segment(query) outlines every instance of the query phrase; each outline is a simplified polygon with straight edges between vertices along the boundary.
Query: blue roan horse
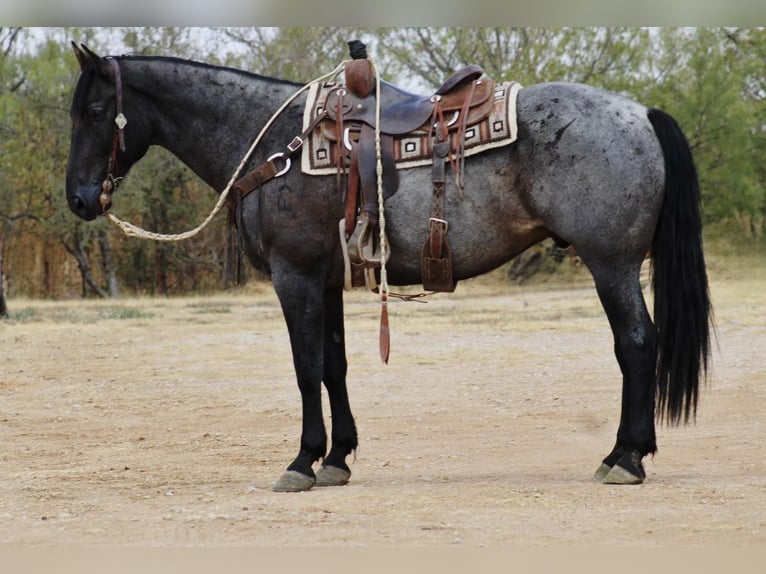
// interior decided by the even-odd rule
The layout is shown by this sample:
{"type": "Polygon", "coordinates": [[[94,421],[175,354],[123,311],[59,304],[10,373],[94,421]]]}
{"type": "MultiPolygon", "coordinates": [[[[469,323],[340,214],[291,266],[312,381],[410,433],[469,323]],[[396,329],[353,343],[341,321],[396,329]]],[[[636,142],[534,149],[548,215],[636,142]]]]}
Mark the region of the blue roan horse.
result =
{"type": "MultiPolygon", "coordinates": [[[[490,271],[547,237],[573,246],[594,277],[596,288],[614,336],[614,351],[623,376],[621,414],[615,445],[594,475],[605,483],[637,484],[644,480],[643,457],[656,451],[655,421],[686,422],[696,413],[699,382],[707,372],[711,307],[702,247],[698,181],[688,142],[671,116],[608,92],[578,84],[548,83],[526,87],[517,94],[518,134],[517,142],[465,159],[465,193],[448,186],[445,202],[455,281],[490,271]],[[654,322],[648,313],[639,282],[639,269],[647,252],[653,258],[654,322]]],[[[216,191],[223,191],[256,133],[299,86],[238,70],[166,57],[123,56],[103,59],[83,47],[74,47],[81,69],[70,112],[73,126],[65,192],[72,212],[89,221],[104,212],[99,200],[103,181],[124,176],[153,144],[170,150],[216,191]],[[118,106],[129,122],[118,135],[114,127],[118,106]]],[[[302,404],[303,422],[299,453],[272,488],[282,491],[306,490],[315,485],[345,485],[351,474],[345,458],[357,448],[357,434],[347,395],[343,305],[343,261],[338,229],[345,207],[334,176],[308,176],[295,166],[282,177],[270,181],[242,200],[239,229],[252,264],[270,274],[286,320],[302,404]],[[321,406],[321,383],[327,388],[333,418],[330,451],[321,406]]],[[[386,229],[392,255],[387,267],[391,285],[421,284],[420,256],[431,210],[432,168],[421,167],[399,170],[399,191],[385,202],[386,229]]],[[[266,134],[247,169],[260,164],[302,132],[303,94],[280,116],[266,134]]]]}

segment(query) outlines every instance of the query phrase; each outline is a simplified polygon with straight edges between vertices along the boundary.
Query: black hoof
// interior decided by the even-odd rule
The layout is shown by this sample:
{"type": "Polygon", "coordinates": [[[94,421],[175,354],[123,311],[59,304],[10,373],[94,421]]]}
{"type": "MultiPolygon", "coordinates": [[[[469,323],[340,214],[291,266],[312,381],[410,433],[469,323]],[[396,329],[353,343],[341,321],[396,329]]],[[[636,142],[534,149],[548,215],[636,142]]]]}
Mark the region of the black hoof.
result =
{"type": "Polygon", "coordinates": [[[348,483],[351,473],[350,471],[335,466],[327,465],[328,466],[323,466],[316,472],[316,481],[315,486],[342,486],[348,483]]]}
{"type": "Polygon", "coordinates": [[[601,482],[605,484],[633,485],[642,483],[646,476],[642,462],[643,455],[636,450],[625,452],[613,467],[606,472],[607,465],[603,464],[596,473],[595,478],[602,474],[601,482]]]}
{"type": "Polygon", "coordinates": [[[305,475],[297,471],[287,470],[272,486],[272,490],[275,492],[299,492],[306,491],[312,488],[317,480],[314,477],[305,475]]]}

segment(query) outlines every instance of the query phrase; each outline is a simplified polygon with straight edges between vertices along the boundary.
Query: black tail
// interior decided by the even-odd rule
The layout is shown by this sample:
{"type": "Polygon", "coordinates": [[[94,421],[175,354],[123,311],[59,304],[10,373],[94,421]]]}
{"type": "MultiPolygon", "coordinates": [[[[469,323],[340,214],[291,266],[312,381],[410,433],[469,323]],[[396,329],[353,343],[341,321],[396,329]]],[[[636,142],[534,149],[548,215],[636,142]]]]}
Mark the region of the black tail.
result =
{"type": "Polygon", "coordinates": [[[658,387],[656,414],[661,421],[666,417],[669,423],[678,424],[683,416],[685,424],[696,411],[700,378],[706,377],[710,353],[710,325],[712,314],[702,243],[702,229],[700,207],[700,194],[696,170],[688,143],[676,121],[665,112],[650,108],[648,116],[662,147],[665,160],[665,195],[652,245],[653,263],[654,319],[657,331],[657,381],[658,387]]]}

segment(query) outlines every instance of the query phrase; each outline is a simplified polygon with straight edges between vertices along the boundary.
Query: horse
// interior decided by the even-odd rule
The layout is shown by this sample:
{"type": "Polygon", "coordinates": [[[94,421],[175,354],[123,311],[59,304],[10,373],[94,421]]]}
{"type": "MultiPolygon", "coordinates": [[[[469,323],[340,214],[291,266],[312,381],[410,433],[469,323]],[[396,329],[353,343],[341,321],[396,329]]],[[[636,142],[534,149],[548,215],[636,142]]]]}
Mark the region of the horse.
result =
{"type": "MultiPolygon", "coordinates": [[[[656,424],[681,425],[696,420],[700,383],[707,379],[712,311],[702,244],[700,193],[697,172],[688,142],[673,116],[614,93],[583,84],[554,82],[523,86],[517,98],[518,139],[513,143],[464,158],[464,193],[447,192],[445,201],[455,282],[490,272],[547,237],[574,249],[590,272],[614,338],[614,353],[622,375],[622,402],[615,442],[592,477],[606,484],[641,484],[646,478],[642,459],[657,452],[656,424]],[[649,314],[638,276],[647,253],[652,256],[653,317],[649,314]]],[[[118,194],[101,203],[102,183],[122,179],[152,144],[168,149],[220,195],[246,152],[254,135],[299,88],[299,84],[236,69],[166,56],[123,55],[105,58],[72,43],[80,68],[70,110],[72,129],[66,173],[66,198],[73,214],[90,221],[108,210],[118,194]],[[114,119],[128,120],[115,129],[114,119]]],[[[344,264],[337,222],[344,216],[343,192],[332,175],[307,175],[295,166],[241,200],[238,231],[250,264],[270,275],[286,324],[302,406],[302,424],[298,453],[272,485],[273,491],[304,491],[316,486],[346,485],[352,473],[346,460],[358,448],[358,435],[348,396],[343,304],[344,264]],[[330,445],[322,416],[321,385],[325,384],[332,416],[330,445]]],[[[425,166],[399,170],[399,191],[385,200],[386,232],[391,255],[386,272],[391,285],[418,285],[422,280],[420,257],[432,196],[432,168],[425,166]]],[[[292,101],[268,128],[246,167],[257,166],[301,132],[305,93],[292,101]]]]}

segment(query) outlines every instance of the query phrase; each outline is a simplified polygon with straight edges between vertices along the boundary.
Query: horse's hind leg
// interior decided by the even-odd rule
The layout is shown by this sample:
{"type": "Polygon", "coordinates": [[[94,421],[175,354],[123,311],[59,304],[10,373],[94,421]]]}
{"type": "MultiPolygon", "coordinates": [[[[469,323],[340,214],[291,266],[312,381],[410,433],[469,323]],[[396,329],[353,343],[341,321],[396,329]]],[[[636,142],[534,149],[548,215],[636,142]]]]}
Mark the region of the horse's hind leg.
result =
{"type": "Polygon", "coordinates": [[[656,443],[654,411],[656,386],[655,372],[656,364],[655,329],[647,310],[639,282],[639,264],[605,266],[591,269],[595,278],[597,291],[609,321],[613,333],[615,354],[623,376],[621,415],[616,444],[594,475],[596,481],[613,484],[639,484],[646,478],[642,463],[643,456],[656,452],[656,443]]]}
{"type": "Polygon", "coordinates": [[[347,364],[345,349],[345,342],[343,308],[343,292],[341,288],[328,290],[325,299],[324,343],[324,384],[328,391],[332,420],[332,443],[330,451],[316,475],[316,486],[338,486],[346,484],[350,478],[351,472],[345,461],[346,457],[357,448],[358,441],[355,424],[350,408],[346,384],[347,364]]]}

